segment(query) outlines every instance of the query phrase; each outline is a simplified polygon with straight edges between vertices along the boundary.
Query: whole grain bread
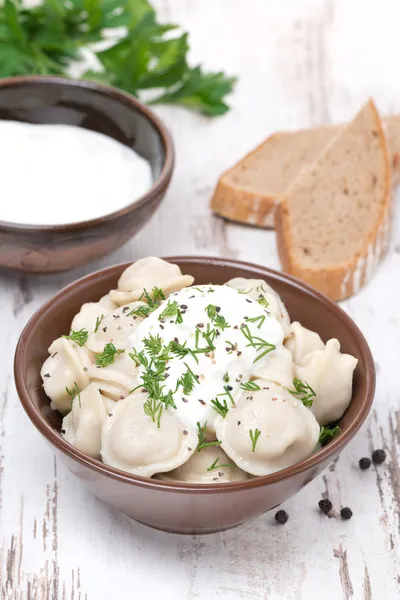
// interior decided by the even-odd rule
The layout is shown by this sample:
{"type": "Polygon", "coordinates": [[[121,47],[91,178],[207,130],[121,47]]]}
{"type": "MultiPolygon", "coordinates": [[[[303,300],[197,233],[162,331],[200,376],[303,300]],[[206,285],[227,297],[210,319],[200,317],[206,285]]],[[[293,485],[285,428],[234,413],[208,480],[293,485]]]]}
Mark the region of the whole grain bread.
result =
{"type": "MultiPolygon", "coordinates": [[[[309,166],[344,126],[329,126],[290,132],[278,132],[271,136],[220,177],[211,201],[211,209],[221,216],[231,220],[261,227],[274,227],[276,209],[280,198],[302,168],[309,166]]],[[[392,159],[393,185],[400,181],[400,115],[384,119],[392,159]]]]}
{"type": "Polygon", "coordinates": [[[369,279],[388,248],[390,224],[391,194],[391,171],[388,147],[380,118],[374,103],[371,99],[364,106],[351,123],[338,132],[325,149],[308,168],[303,169],[294,179],[279,204],[276,216],[276,227],[278,250],[284,270],[298,277],[324,293],[334,300],[340,300],[357,292],[369,279]]]}

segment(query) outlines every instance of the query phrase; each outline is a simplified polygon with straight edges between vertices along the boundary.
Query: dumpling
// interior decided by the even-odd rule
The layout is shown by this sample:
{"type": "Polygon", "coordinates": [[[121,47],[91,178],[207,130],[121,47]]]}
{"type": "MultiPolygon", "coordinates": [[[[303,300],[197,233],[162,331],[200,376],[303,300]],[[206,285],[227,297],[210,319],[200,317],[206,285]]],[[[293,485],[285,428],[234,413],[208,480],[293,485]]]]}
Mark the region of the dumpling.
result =
{"type": "Polygon", "coordinates": [[[99,301],[99,305],[106,309],[107,313],[112,311],[118,308],[118,304],[113,301],[110,297],[109,294],[105,294],[99,301]]]}
{"type": "Polygon", "coordinates": [[[118,290],[110,290],[109,297],[120,306],[137,300],[142,296],[144,289],[150,294],[154,287],[160,288],[166,296],[173,292],[178,291],[193,284],[194,278],[189,275],[183,275],[180,269],[177,265],[169,263],[159,258],[153,257],[149,257],[138,260],[134,263],[123,272],[118,282],[118,290]]]}
{"type": "Polygon", "coordinates": [[[104,395],[116,401],[125,398],[130,392],[134,388],[140,383],[138,377],[138,368],[135,362],[130,358],[128,350],[120,354],[115,354],[114,361],[110,364],[104,367],[93,365],[89,368],[88,373],[92,381],[96,383],[104,395]]]}
{"type": "Polygon", "coordinates": [[[81,392],[89,385],[90,381],[87,372],[88,367],[83,364],[85,349],[80,347],[69,339],[61,337],[55,340],[51,345],[49,349],[50,356],[46,360],[41,369],[41,375],[43,382],[43,386],[46,394],[51,400],[51,408],[65,414],[71,410],[71,400],[77,389],[81,392]]]}
{"type": "Polygon", "coordinates": [[[145,403],[148,398],[146,394],[132,394],[123,400],[116,402],[114,410],[104,423],[102,431],[101,454],[104,463],[135,475],[150,477],[157,473],[169,471],[178,467],[184,463],[192,456],[196,449],[198,441],[197,434],[192,428],[185,426],[171,409],[163,410],[159,422],[160,428],[157,423],[158,416],[153,423],[152,418],[145,413],[145,403]]]}
{"type": "Polygon", "coordinates": [[[107,412],[108,408],[105,401],[96,385],[92,383],[74,399],[70,413],[64,417],[62,424],[62,436],[71,444],[79,450],[95,458],[100,458],[101,438],[101,432],[102,426],[107,417],[107,412]]]}
{"type": "Polygon", "coordinates": [[[291,352],[286,347],[282,347],[277,349],[269,354],[265,363],[262,367],[258,367],[258,363],[255,363],[255,370],[252,374],[252,376],[274,382],[288,388],[292,387],[293,377],[293,364],[291,352]]]}
{"type": "Polygon", "coordinates": [[[285,339],[290,333],[290,318],[287,310],[279,295],[263,280],[241,278],[240,277],[229,280],[226,285],[243,293],[256,300],[266,301],[268,303],[266,306],[267,310],[280,322],[283,328],[285,339]]]}
{"type": "Polygon", "coordinates": [[[164,481],[203,484],[221,483],[237,481],[243,481],[249,478],[249,474],[243,471],[232,462],[222,449],[217,446],[204,447],[200,452],[196,452],[191,456],[187,462],[172,471],[156,475],[156,478],[164,481]]]}
{"type": "Polygon", "coordinates": [[[98,303],[86,303],[82,305],[80,312],[76,314],[71,324],[71,331],[78,331],[85,329],[89,334],[94,332],[94,331],[99,325],[107,313],[106,309],[98,303]]]}
{"type": "Polygon", "coordinates": [[[303,365],[296,368],[296,377],[311,386],[316,394],[311,409],[320,425],[327,425],[341,418],[351,401],[353,373],[358,362],[356,358],[350,355],[340,353],[340,342],[336,339],[330,339],[323,350],[316,350],[306,355],[303,360],[303,365]]]}
{"type": "Polygon", "coordinates": [[[223,418],[219,416],[215,422],[216,433],[226,454],[242,469],[254,475],[266,475],[281,470],[297,463],[311,455],[318,442],[320,428],[312,412],[300,401],[296,400],[281,386],[260,379],[255,381],[262,389],[258,391],[244,392],[235,407],[223,418]]]}
{"type": "Polygon", "coordinates": [[[130,313],[134,310],[146,305],[142,302],[134,302],[118,308],[104,317],[98,327],[96,332],[92,332],[89,336],[86,344],[89,349],[95,353],[99,353],[103,351],[104,347],[107,343],[113,343],[117,349],[126,349],[130,344],[129,340],[130,336],[137,326],[143,321],[143,317],[130,313]]]}
{"type": "Polygon", "coordinates": [[[290,327],[291,333],[284,345],[292,354],[294,363],[297,365],[302,365],[304,357],[309,353],[316,350],[324,350],[325,345],[319,335],[319,334],[304,327],[298,322],[293,322],[290,327]]]}

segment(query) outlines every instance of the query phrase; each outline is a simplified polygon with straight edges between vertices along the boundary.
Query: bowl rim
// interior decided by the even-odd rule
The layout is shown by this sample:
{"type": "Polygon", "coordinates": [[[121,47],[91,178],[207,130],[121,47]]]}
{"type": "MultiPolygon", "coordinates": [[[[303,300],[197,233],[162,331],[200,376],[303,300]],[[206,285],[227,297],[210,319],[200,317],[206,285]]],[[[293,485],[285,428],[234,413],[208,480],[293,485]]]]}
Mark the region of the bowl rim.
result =
{"type": "Polygon", "coordinates": [[[93,219],[64,224],[42,225],[21,224],[9,221],[0,221],[0,228],[14,232],[69,232],[104,225],[117,218],[122,217],[149,202],[159,195],[167,186],[171,178],[174,167],[175,156],[172,138],[163,122],[153,111],[130,94],[112,86],[88,80],[81,80],[67,77],[53,76],[29,75],[31,76],[18,76],[5,78],[0,80],[0,93],[4,88],[8,88],[34,85],[67,86],[80,89],[87,89],[115,99],[121,103],[126,105],[131,109],[142,114],[159,135],[165,152],[165,157],[160,174],[147,192],[143,194],[136,200],[121,209],[93,219]]]}
{"type": "Polygon", "coordinates": [[[246,269],[258,276],[266,275],[274,280],[285,282],[312,296],[340,317],[358,340],[366,366],[365,376],[367,381],[366,392],[360,409],[346,430],[326,446],[306,459],[289,467],[268,475],[260,476],[238,482],[201,484],[168,482],[134,475],[107,465],[97,459],[89,457],[69,444],[43,418],[39,411],[30,400],[29,393],[22,376],[25,342],[29,338],[37,320],[49,307],[67,292],[71,292],[77,287],[119,269],[124,269],[135,261],[126,262],[100,269],[74,281],[63,288],[39,307],[23,329],[16,348],[14,360],[14,375],[17,392],[21,403],[30,420],[45,438],[60,451],[92,470],[123,483],[160,491],[191,492],[198,494],[246,490],[271,485],[301,473],[324,462],[345,447],[354,436],[365,420],[371,408],[375,391],[375,364],[371,351],[363,334],[353,320],[336,304],[323,294],[293,276],[256,264],[238,260],[204,256],[185,256],[162,257],[167,261],[183,264],[192,262],[246,269]]]}

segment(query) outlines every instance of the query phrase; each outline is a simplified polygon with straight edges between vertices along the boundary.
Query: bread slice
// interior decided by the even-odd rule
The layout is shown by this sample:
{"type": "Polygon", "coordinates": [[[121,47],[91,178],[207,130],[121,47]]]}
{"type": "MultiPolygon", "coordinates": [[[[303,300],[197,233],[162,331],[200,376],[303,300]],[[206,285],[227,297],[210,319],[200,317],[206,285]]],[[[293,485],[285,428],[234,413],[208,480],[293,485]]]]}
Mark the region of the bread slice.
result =
{"type": "Polygon", "coordinates": [[[276,227],[278,250],[284,270],[298,277],[324,293],[334,300],[341,300],[357,292],[368,280],[387,250],[389,238],[391,198],[391,177],[388,147],[380,118],[374,103],[371,99],[364,106],[351,123],[338,132],[327,147],[308,168],[302,170],[292,183],[279,204],[276,217],[276,227]]]}
{"type": "MultiPolygon", "coordinates": [[[[279,199],[302,168],[309,166],[329,143],[343,126],[330,126],[289,132],[279,132],[272,135],[254,150],[221,176],[218,182],[211,201],[211,209],[222,217],[235,221],[262,227],[274,227],[275,213],[279,199]]],[[[392,157],[393,173],[393,185],[400,181],[400,116],[392,116],[384,120],[392,157]]]]}

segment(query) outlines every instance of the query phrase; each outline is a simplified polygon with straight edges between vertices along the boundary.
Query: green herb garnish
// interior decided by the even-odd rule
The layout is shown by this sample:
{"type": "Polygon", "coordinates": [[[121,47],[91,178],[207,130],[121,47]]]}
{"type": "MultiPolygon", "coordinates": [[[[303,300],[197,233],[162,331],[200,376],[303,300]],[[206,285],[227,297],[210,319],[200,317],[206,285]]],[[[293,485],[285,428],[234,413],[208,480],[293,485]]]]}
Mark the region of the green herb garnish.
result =
{"type": "Polygon", "coordinates": [[[223,316],[219,314],[219,310],[217,306],[211,304],[206,307],[207,316],[213,323],[214,325],[222,330],[231,327],[223,316]]]}
{"type": "Polygon", "coordinates": [[[293,382],[294,390],[288,390],[291,395],[292,395],[302,402],[305,406],[309,408],[312,406],[314,398],[317,396],[315,392],[308,383],[294,377],[293,382]]]}
{"type": "Polygon", "coordinates": [[[76,396],[77,398],[78,396],[79,405],[81,408],[81,403],[80,392],[79,388],[76,382],[74,382],[74,386],[70,389],[67,387],[65,387],[65,389],[67,393],[71,398],[71,406],[72,408],[72,403],[76,396]]]}
{"type": "Polygon", "coordinates": [[[166,307],[159,316],[158,319],[161,320],[165,319],[169,317],[176,317],[176,319],[175,323],[178,324],[182,323],[183,321],[182,315],[177,301],[171,301],[169,299],[166,307]]]}
{"type": "Polygon", "coordinates": [[[223,418],[225,418],[229,410],[228,407],[227,402],[224,398],[223,403],[223,405],[217,398],[212,400],[211,401],[211,405],[216,412],[223,418]]]}
{"type": "Polygon", "coordinates": [[[177,382],[176,391],[180,385],[182,386],[184,395],[189,395],[193,390],[196,383],[199,383],[199,379],[190,368],[186,363],[184,363],[187,370],[177,382]]]}
{"type": "Polygon", "coordinates": [[[318,439],[319,444],[323,447],[330,443],[334,438],[338,436],[341,431],[341,429],[339,425],[334,426],[330,425],[332,426],[322,426],[320,430],[319,441],[318,439]]]}
{"type": "Polygon", "coordinates": [[[260,296],[257,300],[258,303],[265,308],[267,308],[269,307],[269,303],[264,296],[260,296]]]}
{"type": "Polygon", "coordinates": [[[229,376],[228,371],[226,371],[223,377],[224,382],[228,383],[230,381],[230,377],[229,376]]]}
{"type": "Polygon", "coordinates": [[[234,399],[231,393],[231,390],[230,386],[224,386],[224,388],[225,392],[223,393],[218,394],[218,398],[220,396],[227,396],[230,400],[232,405],[233,405],[234,407],[235,403],[234,399]]]}
{"type": "Polygon", "coordinates": [[[256,352],[261,352],[256,358],[253,363],[255,363],[262,358],[267,354],[272,351],[276,349],[276,346],[259,337],[252,335],[248,326],[249,325],[243,325],[240,329],[243,334],[248,341],[249,342],[246,347],[250,347],[250,346],[255,348],[256,352]]]}
{"type": "Polygon", "coordinates": [[[243,383],[240,385],[241,389],[248,391],[257,391],[261,390],[261,387],[253,381],[249,381],[245,383],[243,383]]]}
{"type": "Polygon", "coordinates": [[[222,443],[220,441],[206,442],[206,429],[207,423],[206,421],[202,428],[199,421],[198,423],[197,421],[198,437],[198,442],[197,451],[199,452],[204,448],[219,445],[222,443]]]}
{"type": "Polygon", "coordinates": [[[252,452],[255,452],[256,446],[259,438],[261,434],[261,432],[260,430],[256,428],[253,432],[253,430],[249,430],[249,435],[251,440],[252,446],[252,452]]]}
{"type": "Polygon", "coordinates": [[[234,467],[235,465],[232,463],[223,464],[219,464],[219,462],[220,458],[217,458],[207,469],[208,472],[224,468],[234,467]]]}
{"type": "Polygon", "coordinates": [[[95,365],[99,367],[105,367],[113,363],[116,355],[122,354],[125,350],[117,350],[113,343],[107,343],[104,348],[103,352],[95,354],[95,365]]]}
{"type": "Polygon", "coordinates": [[[257,327],[260,329],[264,322],[267,316],[261,315],[259,317],[247,318],[246,321],[249,322],[258,323],[257,327]]]}
{"type": "Polygon", "coordinates": [[[148,338],[144,338],[142,341],[145,348],[147,352],[150,356],[154,356],[159,355],[163,347],[163,341],[158,334],[154,336],[151,333],[148,338]]]}
{"type": "Polygon", "coordinates": [[[82,329],[78,331],[71,331],[69,335],[63,335],[63,337],[72,341],[76,343],[80,346],[82,347],[87,342],[88,336],[88,330],[84,329],[82,329]]]}
{"type": "Polygon", "coordinates": [[[149,416],[155,423],[157,419],[157,427],[160,428],[160,424],[163,408],[162,402],[156,400],[150,397],[144,404],[143,406],[145,414],[149,416]]]}
{"type": "Polygon", "coordinates": [[[96,318],[96,322],[94,330],[94,333],[98,333],[97,332],[102,321],[104,317],[103,313],[101,316],[96,318]]]}

